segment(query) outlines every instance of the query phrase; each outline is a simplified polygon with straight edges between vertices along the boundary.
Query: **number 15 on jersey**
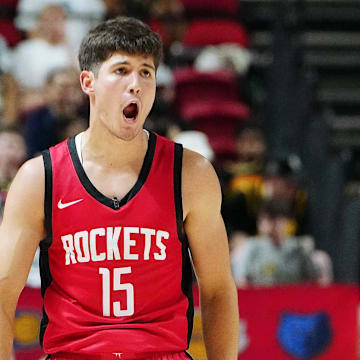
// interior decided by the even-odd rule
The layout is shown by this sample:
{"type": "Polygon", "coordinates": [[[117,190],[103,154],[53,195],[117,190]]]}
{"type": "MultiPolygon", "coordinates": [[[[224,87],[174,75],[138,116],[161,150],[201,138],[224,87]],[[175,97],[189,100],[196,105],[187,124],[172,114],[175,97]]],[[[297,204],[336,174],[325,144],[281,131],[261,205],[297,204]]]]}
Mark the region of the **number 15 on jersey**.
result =
{"type": "Polygon", "coordinates": [[[113,314],[115,317],[130,316],[134,314],[134,288],[132,284],[128,283],[121,283],[121,275],[131,273],[131,267],[124,267],[120,268],[114,268],[112,272],[107,268],[99,268],[99,273],[102,277],[102,310],[103,316],[107,317],[111,316],[111,304],[110,295],[111,291],[110,286],[110,278],[113,274],[113,291],[119,291],[121,290],[126,291],[127,307],[126,309],[122,309],[120,301],[116,301],[112,303],[113,314]]]}

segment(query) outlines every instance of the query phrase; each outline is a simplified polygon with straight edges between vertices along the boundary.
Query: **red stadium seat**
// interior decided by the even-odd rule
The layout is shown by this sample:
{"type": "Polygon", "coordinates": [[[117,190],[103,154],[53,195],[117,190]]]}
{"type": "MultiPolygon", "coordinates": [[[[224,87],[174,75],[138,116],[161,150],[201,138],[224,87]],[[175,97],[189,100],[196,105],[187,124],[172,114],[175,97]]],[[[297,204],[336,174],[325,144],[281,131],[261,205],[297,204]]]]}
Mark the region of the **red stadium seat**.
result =
{"type": "Polygon", "coordinates": [[[211,19],[205,20],[204,19],[191,21],[184,34],[183,41],[184,46],[189,47],[202,47],[208,45],[217,45],[227,43],[232,43],[237,44],[243,47],[249,47],[249,37],[246,30],[242,25],[235,21],[229,20],[211,19]]]}
{"type": "Polygon", "coordinates": [[[204,12],[209,13],[209,12],[216,13],[227,13],[233,15],[237,12],[238,8],[238,0],[220,0],[222,1],[216,0],[181,0],[181,1],[187,14],[199,14],[204,12]]]}
{"type": "Polygon", "coordinates": [[[199,72],[193,68],[188,67],[184,68],[179,68],[174,71],[175,87],[175,103],[178,111],[182,116],[182,111],[186,108],[188,104],[199,101],[210,101],[231,100],[236,101],[239,97],[236,75],[233,72],[225,70],[221,70],[214,72],[199,72]]]}
{"type": "Polygon", "coordinates": [[[0,0],[0,35],[5,38],[6,41],[9,46],[12,47],[16,46],[22,39],[21,32],[14,26],[13,20],[16,14],[16,8],[19,0],[0,0]]]}
{"type": "Polygon", "coordinates": [[[250,115],[250,108],[246,105],[237,101],[223,100],[219,100],[217,101],[200,101],[189,103],[184,109],[183,114],[184,120],[192,123],[192,127],[196,130],[202,131],[207,135],[218,160],[232,159],[236,157],[235,150],[235,144],[236,128],[245,121],[250,115]]]}
{"type": "Polygon", "coordinates": [[[0,19],[0,36],[4,37],[6,41],[8,46],[13,47],[17,45],[22,39],[20,32],[14,25],[12,21],[4,19],[0,19]]]}

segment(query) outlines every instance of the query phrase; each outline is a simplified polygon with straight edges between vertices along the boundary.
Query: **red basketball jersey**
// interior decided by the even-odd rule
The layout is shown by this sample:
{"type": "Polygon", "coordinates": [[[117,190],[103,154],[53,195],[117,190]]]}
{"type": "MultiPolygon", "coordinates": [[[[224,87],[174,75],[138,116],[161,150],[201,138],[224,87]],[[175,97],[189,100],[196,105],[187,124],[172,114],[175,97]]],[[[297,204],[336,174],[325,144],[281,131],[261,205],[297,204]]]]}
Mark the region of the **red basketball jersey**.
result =
{"type": "Polygon", "coordinates": [[[41,256],[42,293],[44,298],[44,313],[40,334],[44,351],[48,354],[73,354],[88,359],[95,355],[102,359],[134,359],[150,357],[152,353],[185,351],[188,347],[192,329],[193,307],[191,289],[191,268],[187,240],[183,230],[183,218],[181,190],[182,146],[150,132],[148,148],[138,180],[134,186],[122,200],[110,199],[99,192],[88,179],[77,154],[74,136],[43,153],[46,179],[45,200],[45,217],[47,236],[40,244],[41,256]]]}

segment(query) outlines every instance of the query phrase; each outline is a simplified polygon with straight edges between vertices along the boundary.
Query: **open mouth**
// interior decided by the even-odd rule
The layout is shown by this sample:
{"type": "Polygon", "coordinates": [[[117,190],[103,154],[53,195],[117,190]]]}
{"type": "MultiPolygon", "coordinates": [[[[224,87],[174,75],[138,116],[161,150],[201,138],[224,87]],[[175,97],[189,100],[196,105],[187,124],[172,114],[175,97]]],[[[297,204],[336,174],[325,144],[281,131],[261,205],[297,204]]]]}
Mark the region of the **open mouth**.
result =
{"type": "Polygon", "coordinates": [[[126,119],[130,121],[135,120],[138,114],[138,105],[135,103],[131,103],[125,107],[123,111],[123,113],[126,119]]]}

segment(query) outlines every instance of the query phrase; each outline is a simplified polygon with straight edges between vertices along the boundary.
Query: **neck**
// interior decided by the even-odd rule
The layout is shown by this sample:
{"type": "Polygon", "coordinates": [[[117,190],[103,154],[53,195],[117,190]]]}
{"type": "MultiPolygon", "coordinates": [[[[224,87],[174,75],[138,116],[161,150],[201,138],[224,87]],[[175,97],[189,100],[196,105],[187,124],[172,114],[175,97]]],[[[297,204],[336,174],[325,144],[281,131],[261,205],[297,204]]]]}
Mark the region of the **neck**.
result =
{"type": "Polygon", "coordinates": [[[101,134],[92,128],[88,128],[83,134],[81,148],[83,163],[87,161],[95,162],[97,164],[101,166],[114,169],[122,167],[137,161],[142,161],[146,152],[148,144],[148,139],[147,135],[144,131],[140,131],[132,140],[123,140],[106,131],[101,134]]]}

